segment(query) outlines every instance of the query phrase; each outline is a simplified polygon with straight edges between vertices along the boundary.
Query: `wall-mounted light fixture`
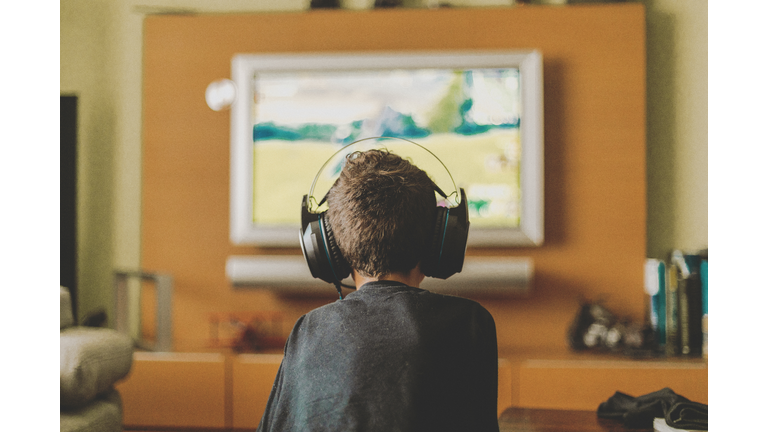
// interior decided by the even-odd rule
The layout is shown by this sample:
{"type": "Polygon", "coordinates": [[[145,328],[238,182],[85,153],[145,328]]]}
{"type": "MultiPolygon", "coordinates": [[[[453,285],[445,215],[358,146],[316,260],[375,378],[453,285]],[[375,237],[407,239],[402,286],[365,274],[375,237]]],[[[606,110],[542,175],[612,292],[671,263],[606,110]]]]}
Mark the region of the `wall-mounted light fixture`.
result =
{"type": "Polygon", "coordinates": [[[236,98],[236,87],[233,81],[228,79],[222,79],[210,83],[207,88],[205,94],[206,103],[212,110],[217,111],[228,108],[232,105],[236,98]]]}

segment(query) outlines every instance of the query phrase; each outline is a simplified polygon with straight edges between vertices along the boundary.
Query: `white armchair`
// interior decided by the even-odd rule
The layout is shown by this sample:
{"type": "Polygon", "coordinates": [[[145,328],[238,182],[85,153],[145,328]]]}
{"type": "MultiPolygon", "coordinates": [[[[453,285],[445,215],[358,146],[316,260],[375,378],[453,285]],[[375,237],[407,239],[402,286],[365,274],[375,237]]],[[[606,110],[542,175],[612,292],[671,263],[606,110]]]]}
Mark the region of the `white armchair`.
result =
{"type": "Polygon", "coordinates": [[[122,431],[122,403],[119,393],[114,389],[113,384],[127,375],[131,369],[133,354],[133,342],[131,338],[112,329],[76,326],[73,318],[70,294],[66,288],[60,287],[60,322],[60,432],[88,431],[101,432],[122,431]]]}

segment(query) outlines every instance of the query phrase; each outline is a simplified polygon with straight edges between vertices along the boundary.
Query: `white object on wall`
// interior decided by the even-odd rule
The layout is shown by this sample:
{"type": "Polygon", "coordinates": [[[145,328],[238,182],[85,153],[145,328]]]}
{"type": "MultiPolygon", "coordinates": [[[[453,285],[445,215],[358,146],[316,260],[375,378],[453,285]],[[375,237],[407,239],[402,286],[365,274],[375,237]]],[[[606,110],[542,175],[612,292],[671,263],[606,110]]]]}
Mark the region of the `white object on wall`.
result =
{"type": "Polygon", "coordinates": [[[213,111],[219,111],[230,107],[234,102],[236,98],[236,86],[234,82],[228,79],[222,79],[210,83],[207,88],[205,94],[206,103],[213,111]]]}

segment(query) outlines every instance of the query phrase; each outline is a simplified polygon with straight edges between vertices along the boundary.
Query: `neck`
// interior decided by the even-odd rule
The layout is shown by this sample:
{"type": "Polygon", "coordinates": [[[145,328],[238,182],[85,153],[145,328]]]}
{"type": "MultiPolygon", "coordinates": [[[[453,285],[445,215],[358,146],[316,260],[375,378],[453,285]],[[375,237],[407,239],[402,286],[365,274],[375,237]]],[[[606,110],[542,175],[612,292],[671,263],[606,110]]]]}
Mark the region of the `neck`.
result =
{"type": "Polygon", "coordinates": [[[365,276],[354,270],[352,271],[355,284],[358,289],[363,285],[370,282],[379,281],[393,281],[402,283],[409,286],[418,288],[425,277],[425,275],[421,272],[419,264],[416,267],[407,273],[396,272],[378,277],[371,277],[365,276]]]}

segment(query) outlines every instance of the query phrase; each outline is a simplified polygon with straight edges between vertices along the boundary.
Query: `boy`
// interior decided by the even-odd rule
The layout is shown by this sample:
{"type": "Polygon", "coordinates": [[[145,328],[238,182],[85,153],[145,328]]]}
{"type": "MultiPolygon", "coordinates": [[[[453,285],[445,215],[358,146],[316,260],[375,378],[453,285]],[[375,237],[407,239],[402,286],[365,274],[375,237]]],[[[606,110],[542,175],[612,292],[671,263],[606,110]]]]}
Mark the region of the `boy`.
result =
{"type": "Polygon", "coordinates": [[[436,212],[435,185],[426,173],[400,157],[385,151],[371,150],[351,154],[328,196],[327,222],[341,254],[350,267],[357,290],[338,301],[311,311],[298,320],[285,346],[285,353],[258,431],[497,431],[497,350],[495,325],[491,314],[477,303],[463,298],[434,294],[418,288],[424,277],[422,262],[433,240],[436,212]]]}

